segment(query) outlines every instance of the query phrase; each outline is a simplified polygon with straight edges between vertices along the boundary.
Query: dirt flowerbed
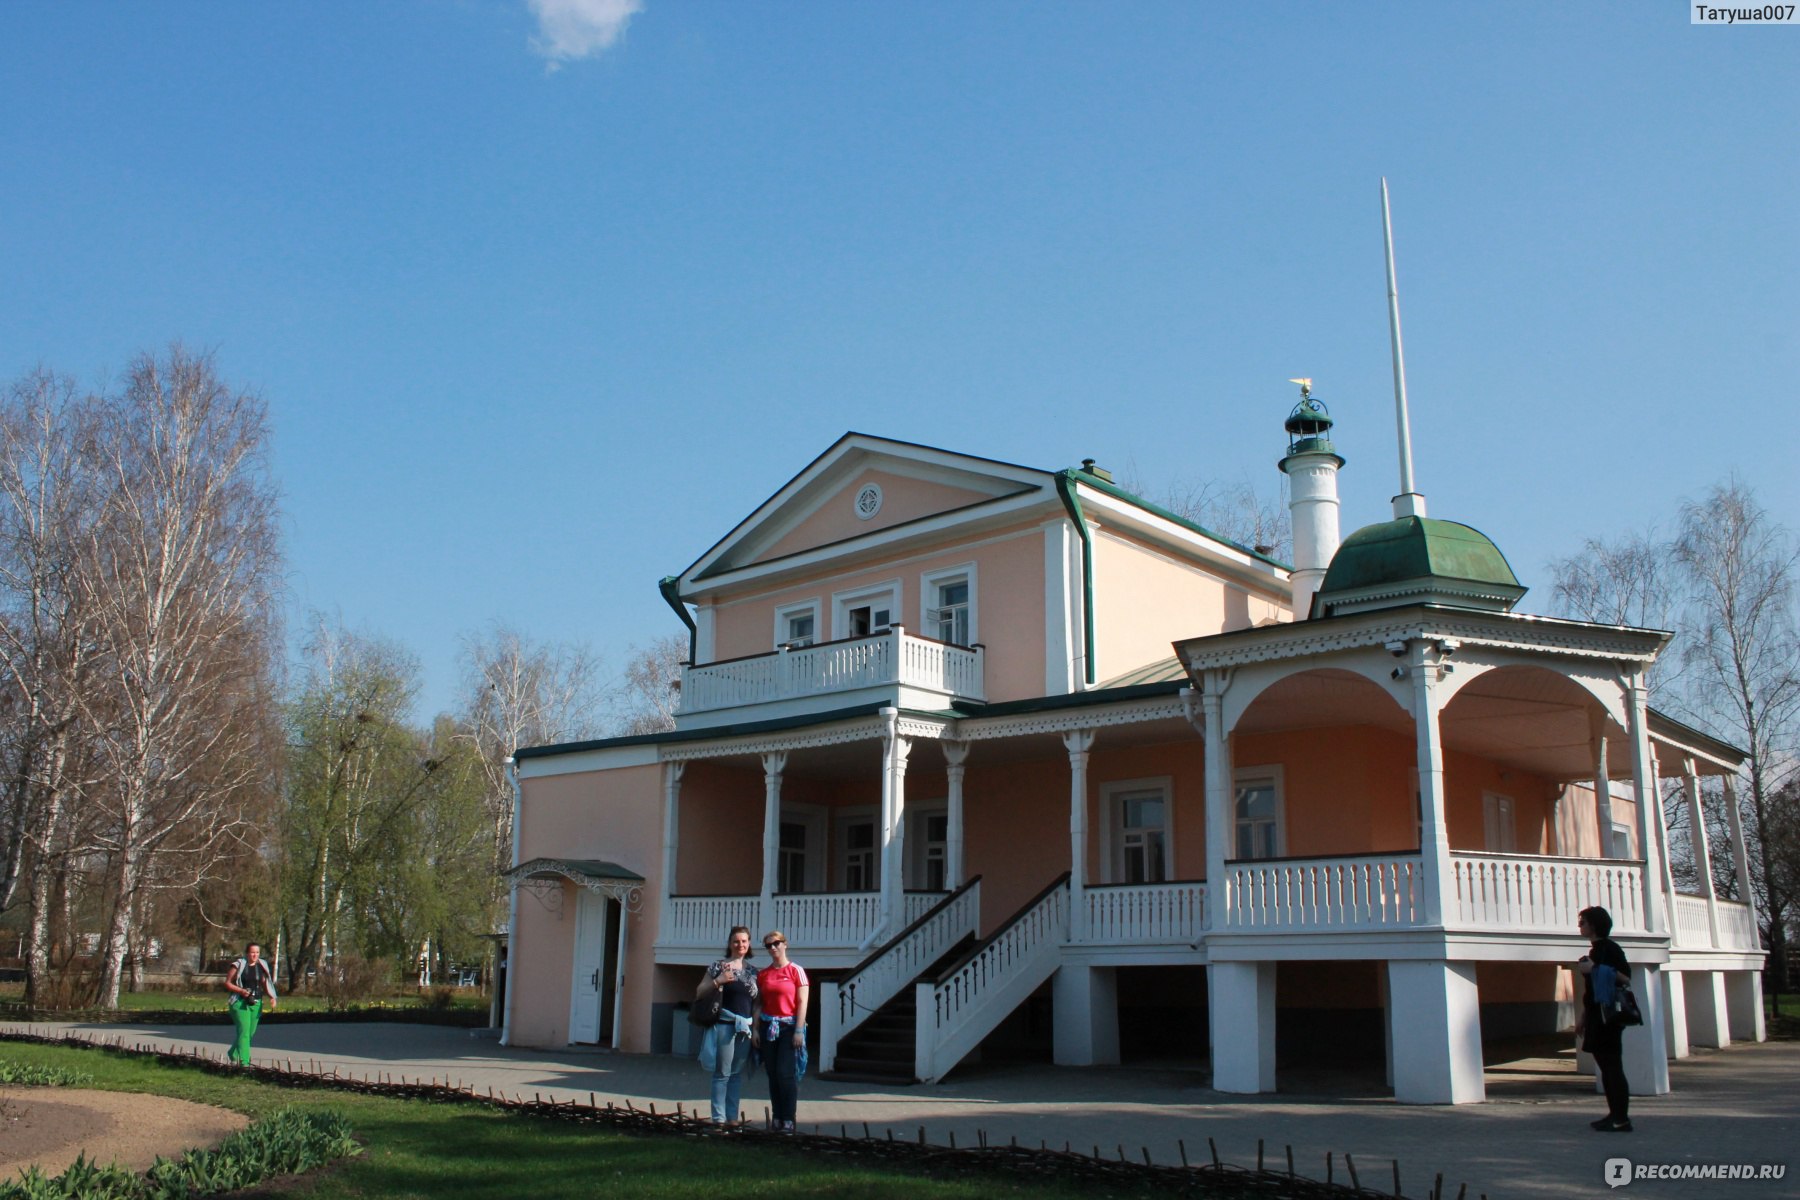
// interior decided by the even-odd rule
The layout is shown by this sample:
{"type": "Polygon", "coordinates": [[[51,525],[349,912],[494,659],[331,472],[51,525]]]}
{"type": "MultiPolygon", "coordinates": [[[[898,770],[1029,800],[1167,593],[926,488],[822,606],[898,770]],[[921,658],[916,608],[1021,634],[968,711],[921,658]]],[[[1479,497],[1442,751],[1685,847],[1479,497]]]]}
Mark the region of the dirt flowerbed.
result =
{"type": "Polygon", "coordinates": [[[13,1178],[26,1166],[36,1164],[46,1175],[58,1175],[84,1153],[90,1161],[105,1164],[114,1162],[136,1172],[148,1169],[159,1155],[173,1160],[189,1149],[215,1147],[249,1123],[246,1115],[215,1107],[161,1096],[82,1089],[0,1086],[0,1178],[13,1178]]]}

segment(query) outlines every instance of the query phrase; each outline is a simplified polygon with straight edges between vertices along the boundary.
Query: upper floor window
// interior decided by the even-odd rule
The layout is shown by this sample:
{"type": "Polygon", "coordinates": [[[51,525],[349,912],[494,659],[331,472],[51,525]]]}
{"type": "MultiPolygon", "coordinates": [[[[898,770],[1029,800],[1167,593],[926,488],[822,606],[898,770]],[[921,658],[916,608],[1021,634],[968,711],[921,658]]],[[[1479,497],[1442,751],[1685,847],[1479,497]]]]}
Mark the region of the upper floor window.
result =
{"type": "Polygon", "coordinates": [[[799,647],[813,644],[818,638],[819,603],[816,599],[783,606],[776,609],[775,643],[778,647],[784,645],[799,647]]]}
{"type": "Polygon", "coordinates": [[[973,563],[953,568],[925,573],[921,578],[921,592],[923,613],[923,635],[937,640],[960,645],[971,645],[977,640],[975,594],[975,567],[973,563]]]}
{"type": "Polygon", "coordinates": [[[1281,769],[1277,766],[1240,769],[1235,772],[1235,857],[1240,860],[1274,858],[1283,854],[1284,840],[1281,769]]]}
{"type": "Polygon", "coordinates": [[[833,598],[835,637],[850,638],[867,636],[885,631],[900,620],[899,599],[899,585],[897,581],[836,594],[833,598]]]}

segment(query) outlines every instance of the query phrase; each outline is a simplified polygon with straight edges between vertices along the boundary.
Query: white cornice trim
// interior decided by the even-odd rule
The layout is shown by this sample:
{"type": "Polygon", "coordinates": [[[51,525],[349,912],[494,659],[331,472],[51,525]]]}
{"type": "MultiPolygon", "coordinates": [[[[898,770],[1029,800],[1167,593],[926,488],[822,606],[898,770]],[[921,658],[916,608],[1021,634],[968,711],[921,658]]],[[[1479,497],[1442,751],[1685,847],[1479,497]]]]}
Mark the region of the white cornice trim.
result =
{"type": "Polygon", "coordinates": [[[938,536],[957,527],[995,524],[1037,508],[1062,510],[1053,490],[1046,488],[1019,492],[930,517],[908,522],[764,562],[726,570],[700,579],[704,566],[682,576],[682,597],[689,600],[750,583],[775,580],[787,574],[804,574],[822,564],[836,564],[867,559],[893,547],[938,536]]]}
{"type": "Polygon", "coordinates": [[[953,737],[973,741],[1067,732],[1079,729],[1112,727],[1185,717],[1186,710],[1178,695],[1154,699],[1080,707],[996,717],[970,716],[959,721],[953,737]]]}
{"type": "MultiPolygon", "coordinates": [[[[818,485],[826,484],[834,473],[850,474],[862,464],[853,463],[845,470],[846,459],[864,459],[868,468],[925,479],[938,478],[950,483],[949,475],[961,479],[966,490],[984,490],[970,485],[971,479],[978,477],[1009,482],[1020,488],[1040,491],[1052,488],[1053,473],[920,445],[895,442],[872,435],[851,433],[842,438],[756,508],[680,576],[684,588],[738,548],[755,539],[769,519],[818,485]]],[[[802,505],[801,518],[817,509],[817,504],[802,505]]]]}
{"type": "MultiPolygon", "coordinates": [[[[723,736],[718,739],[667,745],[661,748],[662,761],[688,761],[741,756],[880,740],[885,728],[883,719],[877,715],[822,727],[809,727],[770,733],[723,736]]],[[[953,719],[901,714],[895,726],[902,737],[936,739],[952,736],[949,732],[956,723],[953,719]]]]}
{"type": "Polygon", "coordinates": [[[1418,638],[1453,638],[1467,644],[1511,651],[1545,653],[1617,663],[1647,664],[1653,661],[1669,636],[1658,631],[1599,626],[1515,614],[1453,613],[1410,608],[1278,625],[1176,642],[1177,653],[1190,671],[1302,658],[1418,638]]]}

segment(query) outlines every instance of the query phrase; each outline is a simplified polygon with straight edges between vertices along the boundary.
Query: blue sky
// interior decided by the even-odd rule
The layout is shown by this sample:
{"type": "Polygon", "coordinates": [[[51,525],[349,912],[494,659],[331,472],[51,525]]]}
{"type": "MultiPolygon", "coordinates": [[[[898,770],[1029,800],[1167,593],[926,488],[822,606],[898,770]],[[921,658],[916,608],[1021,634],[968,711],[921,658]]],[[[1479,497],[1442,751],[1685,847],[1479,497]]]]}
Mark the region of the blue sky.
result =
{"type": "Polygon", "coordinates": [[[410,645],[425,666],[422,714],[452,705],[459,636],[498,618],[536,636],[586,640],[621,661],[630,645],[679,628],[655,589],[848,428],[1050,468],[1093,457],[1151,486],[1246,477],[1272,490],[1294,375],[1311,375],[1338,421],[1346,529],[1385,518],[1396,477],[1379,206],[1380,176],[1392,190],[1418,479],[1434,514],[1475,524],[1496,539],[1544,608],[1549,558],[1660,517],[1734,470],[1785,520],[1800,510],[1791,452],[1791,392],[1800,369],[1800,27],[1692,27],[1684,4],[775,4],[648,0],[414,0],[293,6],[12,2],[0,14],[0,379],[46,364],[100,387],[138,351],[182,338],[272,404],[294,624],[313,608],[410,645]]]}

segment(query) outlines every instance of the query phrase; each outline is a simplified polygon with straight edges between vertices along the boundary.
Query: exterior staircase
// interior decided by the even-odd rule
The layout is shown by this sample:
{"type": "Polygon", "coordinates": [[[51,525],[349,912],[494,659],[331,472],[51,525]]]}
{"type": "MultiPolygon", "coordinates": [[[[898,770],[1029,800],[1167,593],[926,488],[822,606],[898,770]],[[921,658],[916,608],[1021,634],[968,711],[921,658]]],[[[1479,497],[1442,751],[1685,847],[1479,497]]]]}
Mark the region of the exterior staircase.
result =
{"type": "Polygon", "coordinates": [[[837,982],[822,982],[816,1003],[821,1028],[817,1057],[821,1076],[854,1069],[860,1077],[911,1081],[912,1025],[910,1010],[918,981],[936,971],[945,960],[973,941],[979,925],[980,877],[976,876],[934,905],[837,982]],[[903,1039],[905,1066],[883,1067],[894,1038],[903,1039]],[[840,1064],[840,1045],[868,1027],[866,1035],[851,1044],[850,1053],[854,1068],[840,1064]]]}
{"type": "Polygon", "coordinates": [[[916,985],[933,979],[948,965],[964,956],[975,940],[971,934],[966,936],[944,956],[911,981],[838,1043],[834,1067],[825,1077],[837,1080],[908,1084],[916,1082],[915,1071],[917,1037],[916,1016],[916,985]]]}

